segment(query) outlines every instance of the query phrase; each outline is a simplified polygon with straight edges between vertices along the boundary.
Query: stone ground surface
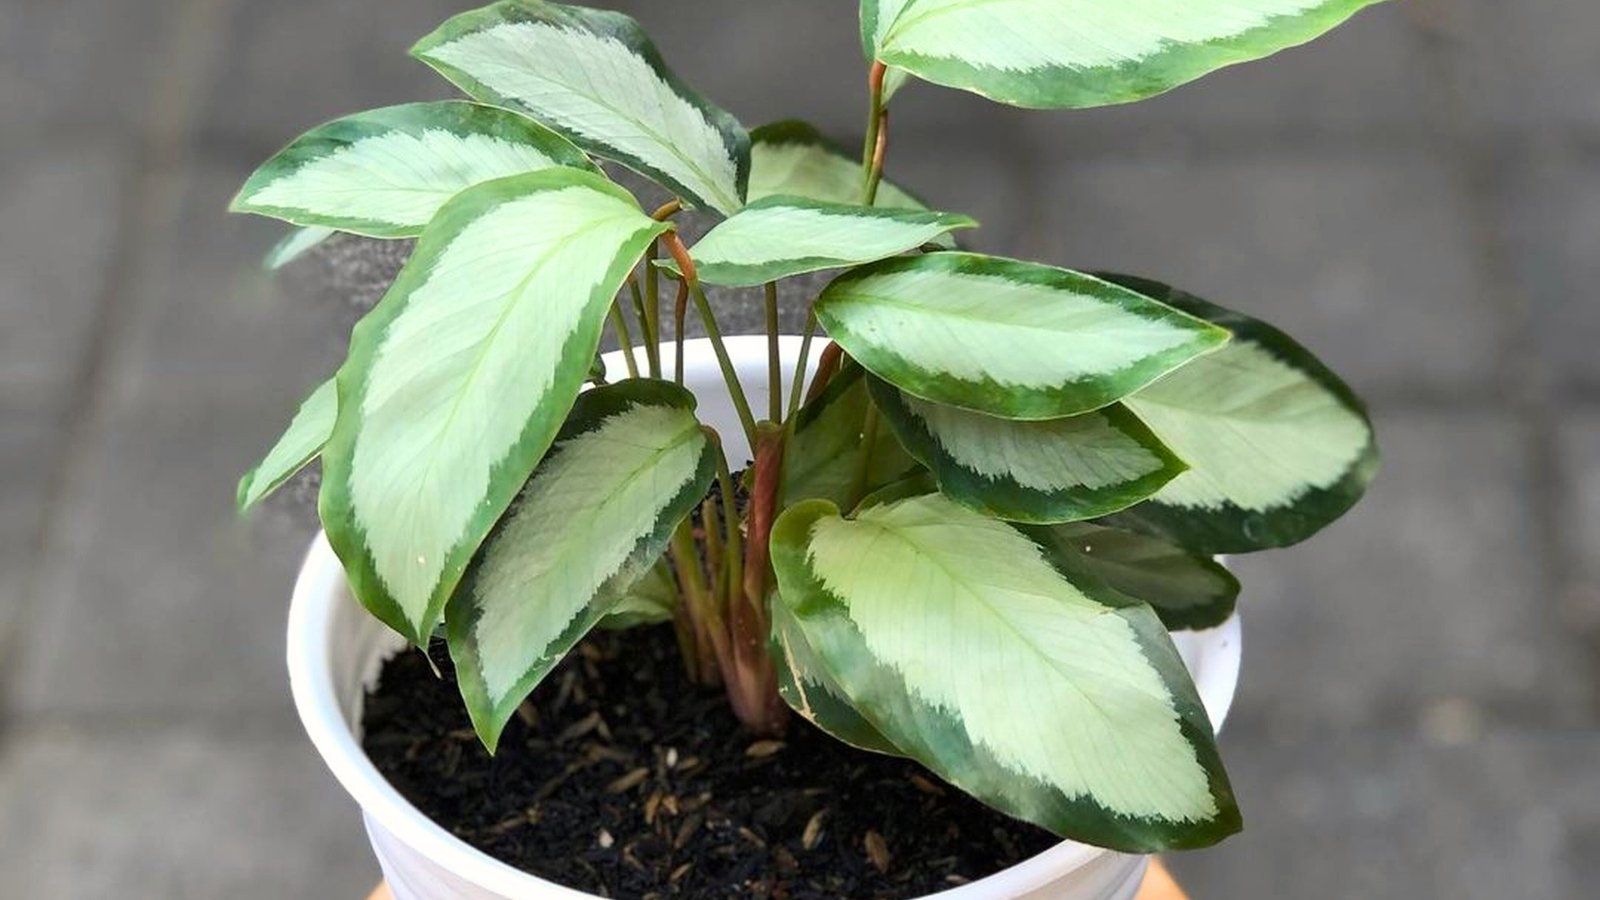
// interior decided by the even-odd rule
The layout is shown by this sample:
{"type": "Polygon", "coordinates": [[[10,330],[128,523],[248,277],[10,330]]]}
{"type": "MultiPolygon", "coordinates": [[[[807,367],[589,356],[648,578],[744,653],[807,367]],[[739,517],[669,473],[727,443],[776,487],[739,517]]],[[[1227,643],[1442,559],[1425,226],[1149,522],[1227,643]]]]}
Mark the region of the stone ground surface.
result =
{"type": "MultiPolygon", "coordinates": [[[[897,114],[893,172],[941,206],[981,217],[980,248],[1154,275],[1280,322],[1321,353],[1372,399],[1388,463],[1370,498],[1351,516],[1305,547],[1241,561],[1248,650],[1236,714],[1223,741],[1249,829],[1219,849],[1177,856],[1174,866],[1199,898],[1590,897],[1600,870],[1600,351],[1600,253],[1599,6],[1582,0],[1405,0],[1366,13],[1331,38],[1129,108],[1033,114],[926,87],[908,93],[897,114]]],[[[222,213],[231,191],[257,161],[304,128],[335,114],[447,91],[403,52],[409,42],[462,5],[456,0],[6,0],[0,13],[0,449],[0,894],[34,898],[358,898],[376,877],[353,808],[317,761],[293,716],[280,659],[287,592],[306,533],[290,526],[237,524],[230,507],[233,480],[273,438],[299,396],[336,362],[338,313],[295,299],[257,266],[279,229],[222,213]]],[[[749,122],[798,114],[848,137],[858,126],[860,66],[848,0],[721,0],[666,4],[630,2],[686,77],[749,122]]]]}

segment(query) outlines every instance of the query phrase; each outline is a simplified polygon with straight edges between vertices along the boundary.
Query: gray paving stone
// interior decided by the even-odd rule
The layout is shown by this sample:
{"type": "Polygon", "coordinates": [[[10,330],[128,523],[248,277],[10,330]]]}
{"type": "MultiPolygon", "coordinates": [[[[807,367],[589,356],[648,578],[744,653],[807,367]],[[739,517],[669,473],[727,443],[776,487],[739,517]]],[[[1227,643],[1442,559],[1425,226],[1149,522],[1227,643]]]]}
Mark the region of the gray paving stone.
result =
{"type": "Polygon", "coordinates": [[[262,256],[287,226],[259,217],[228,214],[225,208],[244,174],[234,167],[196,165],[158,179],[158,200],[141,242],[141,257],[122,301],[136,307],[116,347],[116,389],[125,396],[171,388],[202,386],[210,390],[251,389],[269,399],[297,397],[334,370],[342,355],[348,319],[324,304],[297,302],[261,264],[262,256]]]}
{"type": "Polygon", "coordinates": [[[1554,127],[1576,128],[1592,132],[1600,123],[1600,97],[1593,88],[1600,76],[1600,54],[1594,53],[1594,36],[1600,32],[1600,6],[1572,0],[1524,0],[1515,4],[1489,0],[1450,3],[1434,1],[1441,29],[1459,79],[1460,92],[1477,124],[1504,137],[1518,138],[1554,127]]]}
{"type": "Polygon", "coordinates": [[[8,140],[0,148],[0,392],[42,392],[43,398],[60,400],[71,387],[83,364],[116,249],[116,233],[124,207],[122,183],[130,174],[124,147],[109,142],[32,148],[8,140]]]}
{"type": "Polygon", "coordinates": [[[222,39],[227,48],[205,103],[201,135],[235,143],[257,155],[269,153],[311,127],[332,118],[378,106],[453,96],[454,89],[425,65],[407,56],[408,47],[451,15],[472,7],[453,0],[352,0],[326,4],[317,0],[287,0],[271,3],[236,3],[222,39]]]}
{"type": "Polygon", "coordinates": [[[1401,393],[1444,392],[1473,396],[1502,384],[1502,315],[1485,289],[1467,207],[1454,179],[1430,156],[1415,154],[1376,157],[1369,154],[1307,151],[1290,154],[1263,153],[1208,160],[1179,155],[1063,164],[1041,189],[1047,206],[1022,240],[1030,257],[1077,267],[1128,272],[1164,280],[1221,303],[1269,319],[1307,344],[1359,389],[1401,393]]]}
{"type": "Polygon", "coordinates": [[[1247,646],[1236,713],[1236,727],[1294,734],[1319,729],[1350,731],[1383,727],[1424,730],[1461,718],[1492,723],[1593,725],[1594,685],[1580,636],[1566,628],[1538,536],[1526,435],[1515,418],[1490,412],[1428,413],[1415,410],[1382,410],[1376,419],[1385,468],[1359,506],[1339,522],[1301,547],[1236,558],[1233,563],[1245,587],[1240,602],[1247,646]]]}
{"type": "Polygon", "coordinates": [[[1224,69],[1166,94],[1131,104],[1093,109],[1028,114],[1028,128],[1042,159],[1079,158],[1088,155],[1114,155],[1191,145],[1232,147],[1283,144],[1302,146],[1335,138],[1385,144],[1416,140],[1427,131],[1434,102],[1429,82],[1418,73],[1419,36],[1409,4],[1387,4],[1362,12],[1336,30],[1304,46],[1287,50],[1269,59],[1224,69]]]}
{"type": "Polygon", "coordinates": [[[123,0],[9,0],[0,6],[0,85],[0,121],[25,124],[33,133],[49,130],[133,133],[142,127],[150,110],[151,94],[167,46],[162,42],[173,33],[180,4],[169,0],[130,3],[123,0]]]}
{"type": "Polygon", "coordinates": [[[1596,335],[1600,335],[1600,304],[1594,297],[1593,286],[1600,277],[1600,260],[1594,252],[1594,237],[1600,233],[1600,160],[1546,147],[1502,157],[1502,177],[1496,184],[1500,229],[1510,252],[1515,278],[1530,305],[1531,346],[1538,351],[1537,363],[1557,386],[1600,390],[1600,352],[1596,352],[1596,335]]]}
{"type": "Polygon", "coordinates": [[[27,403],[14,396],[0,399],[0,671],[5,671],[7,655],[16,647],[14,629],[18,627],[26,588],[33,573],[38,541],[62,437],[59,415],[45,403],[27,403]]]}
{"type": "Polygon", "coordinates": [[[295,734],[214,736],[178,730],[126,733],[37,731],[16,737],[0,756],[0,873],[8,896],[65,900],[216,898],[258,900],[362,898],[378,878],[354,805],[326,772],[307,742],[295,734]]]}
{"type": "Polygon", "coordinates": [[[1244,813],[1245,831],[1215,849],[1168,857],[1180,879],[1195,897],[1224,897],[1233,900],[1389,900],[1393,898],[1458,898],[1462,900],[1563,900],[1590,895],[1600,851],[1600,782],[1594,762],[1600,742],[1593,734],[1497,734],[1457,746],[1430,745],[1384,733],[1325,733],[1299,740],[1250,742],[1223,738],[1223,751],[1244,813]]]}
{"type": "Polygon", "coordinates": [[[1560,488],[1562,507],[1557,513],[1562,524],[1563,550],[1566,560],[1565,568],[1572,582],[1567,587],[1567,610],[1573,622],[1586,631],[1592,643],[1600,645],[1600,408],[1590,407],[1568,417],[1559,427],[1559,449],[1561,468],[1560,488]]]}

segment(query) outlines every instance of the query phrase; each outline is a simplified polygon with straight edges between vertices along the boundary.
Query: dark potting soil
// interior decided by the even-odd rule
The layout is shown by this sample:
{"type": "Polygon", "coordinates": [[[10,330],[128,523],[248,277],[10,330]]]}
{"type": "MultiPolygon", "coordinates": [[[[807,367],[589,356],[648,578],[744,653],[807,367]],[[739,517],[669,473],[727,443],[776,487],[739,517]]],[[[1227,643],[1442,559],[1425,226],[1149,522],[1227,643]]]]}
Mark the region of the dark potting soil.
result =
{"type": "Polygon", "coordinates": [[[466,842],[522,870],[602,897],[805,900],[902,900],[937,892],[993,873],[1049,848],[1057,840],[1042,830],[998,814],[939,781],[915,763],[852,749],[797,719],[782,742],[752,739],[728,712],[722,692],[693,685],[685,675],[671,628],[656,627],[593,635],[553,671],[506,730],[495,758],[484,752],[468,722],[443,644],[436,642],[431,655],[445,677],[436,678],[419,652],[405,652],[388,662],[364,709],[365,749],[380,770],[412,804],[466,842]]]}

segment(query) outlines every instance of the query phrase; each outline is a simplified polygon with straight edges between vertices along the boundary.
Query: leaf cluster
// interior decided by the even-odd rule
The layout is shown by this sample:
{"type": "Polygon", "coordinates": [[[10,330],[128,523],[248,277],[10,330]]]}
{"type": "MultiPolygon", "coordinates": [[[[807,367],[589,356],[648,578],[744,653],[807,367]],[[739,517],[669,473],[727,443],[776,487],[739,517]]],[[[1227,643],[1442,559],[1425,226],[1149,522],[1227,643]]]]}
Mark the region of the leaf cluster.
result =
{"type": "Polygon", "coordinates": [[[910,756],[978,799],[1066,836],[1130,852],[1207,845],[1238,829],[1240,819],[1207,717],[1168,630],[1214,628],[1232,616],[1240,584],[1214,557],[1301,542],[1351,508],[1375,474],[1377,450],[1363,405],[1331,371],[1280,330],[1156,282],[960,251],[954,237],[976,221],[934,209],[886,177],[889,113],[896,90],[919,78],[1024,107],[1085,107],[1136,100],[1315,37],[1372,0],[1127,0],[862,0],[862,38],[870,66],[868,134],[859,161],[803,122],[747,129],[676,77],[636,21],[615,13],[535,0],[507,0],[451,18],[412,49],[468,98],[361,112],[311,130],[269,160],[247,180],[233,207],[301,226],[272,257],[273,266],[338,231],[419,243],[382,302],[354,328],[348,360],[305,401],[283,437],[238,486],[246,509],[317,456],[325,467],[319,515],[361,604],[417,646],[445,634],[474,724],[488,748],[535,684],[592,628],[673,622],[695,675],[727,686],[734,712],[755,730],[780,730],[790,710],[861,749],[910,756]],[[682,381],[683,341],[662,342],[664,314],[682,321],[692,308],[704,320],[740,422],[755,463],[740,477],[682,381]],[[745,289],[769,314],[768,409],[753,410],[704,295],[706,284],[745,289]],[[780,280],[824,270],[841,270],[813,302],[799,357],[783,354],[775,327],[780,280]],[[650,214],[601,165],[629,167],[678,198],[650,214]],[[680,239],[674,217],[691,206],[721,220],[691,247],[680,239]],[[626,377],[611,383],[596,354],[608,326],[625,348],[626,377]]]}

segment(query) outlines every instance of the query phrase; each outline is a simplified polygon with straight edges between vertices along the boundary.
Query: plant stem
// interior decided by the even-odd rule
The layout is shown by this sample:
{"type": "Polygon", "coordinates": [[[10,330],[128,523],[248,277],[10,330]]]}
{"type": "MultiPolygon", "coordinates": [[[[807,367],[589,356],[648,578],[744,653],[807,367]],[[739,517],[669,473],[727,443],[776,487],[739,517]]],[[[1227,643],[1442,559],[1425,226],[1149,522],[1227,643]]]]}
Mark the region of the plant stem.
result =
{"type": "Polygon", "coordinates": [[[879,428],[879,417],[877,407],[868,396],[862,432],[861,452],[858,459],[849,496],[849,505],[852,509],[859,504],[865,496],[879,428]]]}
{"type": "Polygon", "coordinates": [[[720,368],[750,445],[754,448],[756,435],[755,422],[747,397],[726,348],[712,308],[698,279],[695,266],[687,250],[675,233],[668,233],[663,239],[678,265],[705,326],[720,368]]]}
{"type": "Polygon", "coordinates": [[[674,375],[675,383],[682,385],[684,377],[685,357],[684,350],[685,334],[685,323],[688,301],[688,281],[679,281],[674,308],[675,336],[675,366],[674,375]]]}
{"type": "Polygon", "coordinates": [[[887,68],[882,62],[874,61],[868,79],[870,99],[868,128],[863,148],[862,163],[864,174],[864,184],[862,194],[862,206],[874,206],[879,184],[882,178],[887,149],[888,127],[888,113],[884,100],[884,84],[887,68]]]}
{"type": "Polygon", "coordinates": [[[639,374],[637,365],[634,355],[634,348],[631,334],[619,303],[613,302],[608,314],[618,338],[619,344],[624,356],[624,361],[630,378],[637,379],[639,374]]]}
{"type": "Polygon", "coordinates": [[[644,328],[647,334],[646,352],[651,376],[655,378],[661,378],[661,367],[659,347],[660,339],[659,306],[659,272],[653,262],[658,258],[660,239],[653,241],[644,262],[644,276],[646,301],[644,305],[646,320],[644,328]]]}
{"type": "Polygon", "coordinates": [[[808,404],[817,399],[840,368],[842,364],[843,354],[842,348],[836,342],[829,342],[820,355],[817,370],[807,391],[805,399],[808,404]]]}
{"type": "Polygon", "coordinates": [[[694,636],[695,653],[694,664],[702,683],[714,683],[715,674],[724,669],[722,661],[727,655],[725,629],[713,600],[708,593],[694,537],[691,517],[686,517],[674,531],[669,550],[677,575],[683,602],[680,608],[688,622],[688,629],[694,636]]]}
{"type": "Polygon", "coordinates": [[[774,423],[763,423],[755,441],[742,586],[741,596],[732,597],[728,615],[731,647],[735,669],[731,678],[724,672],[730,699],[736,713],[748,729],[760,735],[778,735],[786,729],[789,712],[777,689],[776,673],[768,648],[770,628],[768,600],[771,570],[769,544],[772,525],[776,517],[785,437],[784,429],[774,423]]]}
{"type": "Polygon", "coordinates": [[[817,324],[814,304],[809,308],[801,347],[796,363],[790,390],[789,403],[785,421],[792,420],[797,414],[803,394],[803,387],[807,371],[811,346],[817,324]]]}
{"type": "Polygon", "coordinates": [[[778,329],[778,290],[776,282],[770,282],[765,285],[765,313],[768,349],[769,401],[768,419],[775,423],[782,421],[783,405],[781,371],[781,358],[778,329]]]}

